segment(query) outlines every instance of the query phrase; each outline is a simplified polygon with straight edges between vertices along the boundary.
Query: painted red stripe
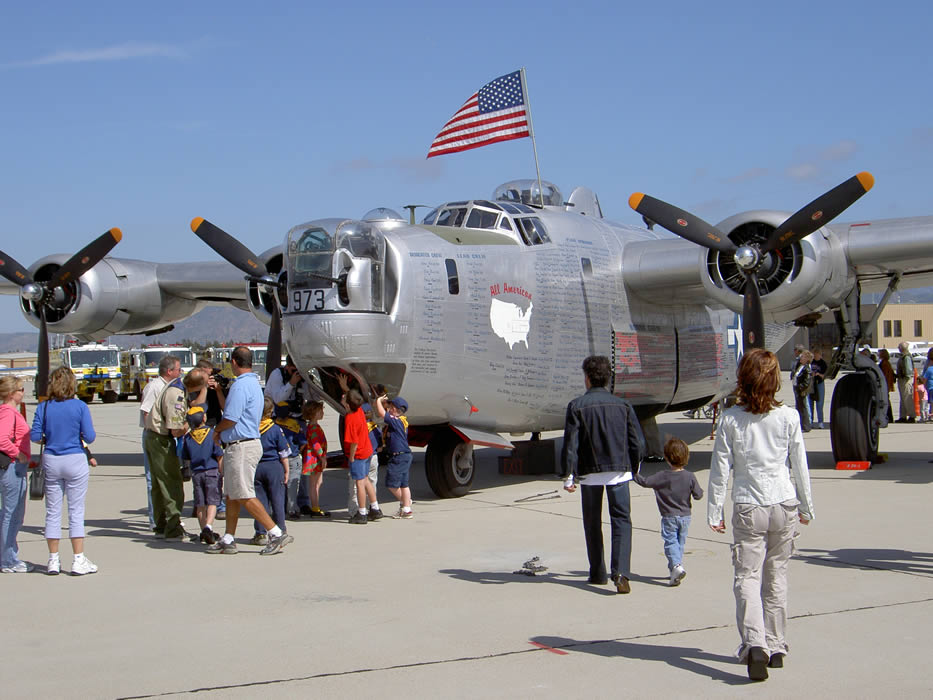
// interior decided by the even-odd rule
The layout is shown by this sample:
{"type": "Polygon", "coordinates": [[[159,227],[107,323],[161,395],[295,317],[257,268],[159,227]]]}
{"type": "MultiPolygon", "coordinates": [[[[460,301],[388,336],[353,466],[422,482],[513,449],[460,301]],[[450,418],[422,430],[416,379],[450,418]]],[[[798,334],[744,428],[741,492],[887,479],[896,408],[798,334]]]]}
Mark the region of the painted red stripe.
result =
{"type": "Polygon", "coordinates": [[[491,112],[481,118],[481,114],[477,108],[467,113],[463,113],[458,117],[449,121],[439,133],[439,136],[444,133],[458,129],[469,128],[475,125],[481,125],[494,122],[503,119],[514,118],[526,115],[524,109],[509,108],[495,112],[491,112]]]}
{"type": "Polygon", "coordinates": [[[496,138],[485,140],[481,142],[468,144],[453,148],[449,148],[429,153],[427,157],[431,157],[444,154],[464,151],[498,142],[515,139],[529,137],[531,133],[526,132],[507,135],[496,138]]]}
{"type": "Polygon", "coordinates": [[[562,655],[568,655],[568,652],[551,647],[534,641],[529,641],[530,644],[537,647],[555,654],[562,655]]]}
{"type": "Polygon", "coordinates": [[[495,131],[495,127],[493,128],[484,130],[479,128],[488,125],[497,125],[503,122],[515,121],[513,124],[502,124],[502,128],[512,128],[520,126],[527,121],[525,110],[521,111],[473,121],[453,129],[446,129],[441,131],[437,136],[434,143],[440,143],[472,134],[481,134],[495,131]],[[452,131],[460,132],[462,129],[462,133],[446,135],[447,132],[452,131]]]}
{"type": "Polygon", "coordinates": [[[482,139],[485,137],[492,137],[511,130],[528,130],[527,122],[518,122],[514,124],[504,124],[490,128],[481,130],[465,132],[457,135],[442,139],[435,140],[431,145],[431,149],[442,147],[472,139],[482,139]]]}

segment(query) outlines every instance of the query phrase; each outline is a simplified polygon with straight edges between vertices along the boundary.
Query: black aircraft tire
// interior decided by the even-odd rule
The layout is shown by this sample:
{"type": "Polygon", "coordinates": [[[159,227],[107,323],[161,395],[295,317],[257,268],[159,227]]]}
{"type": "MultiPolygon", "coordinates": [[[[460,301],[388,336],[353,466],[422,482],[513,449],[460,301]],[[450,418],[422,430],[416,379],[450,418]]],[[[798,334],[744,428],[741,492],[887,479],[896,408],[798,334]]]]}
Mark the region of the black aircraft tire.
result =
{"type": "Polygon", "coordinates": [[[468,468],[460,469],[457,464],[459,454],[466,446],[462,438],[451,430],[446,430],[435,435],[428,444],[425,458],[426,474],[429,484],[436,495],[441,498],[461,497],[469,493],[475,472],[475,466],[471,456],[468,468]]]}
{"type": "Polygon", "coordinates": [[[103,403],[107,404],[116,403],[118,399],[118,395],[116,391],[108,390],[101,394],[101,399],[103,403]]]}
{"type": "Polygon", "coordinates": [[[835,461],[863,461],[874,462],[877,458],[879,435],[879,428],[874,424],[875,400],[869,378],[861,373],[852,373],[844,376],[837,382],[833,395],[830,414],[832,453],[835,461]]]}

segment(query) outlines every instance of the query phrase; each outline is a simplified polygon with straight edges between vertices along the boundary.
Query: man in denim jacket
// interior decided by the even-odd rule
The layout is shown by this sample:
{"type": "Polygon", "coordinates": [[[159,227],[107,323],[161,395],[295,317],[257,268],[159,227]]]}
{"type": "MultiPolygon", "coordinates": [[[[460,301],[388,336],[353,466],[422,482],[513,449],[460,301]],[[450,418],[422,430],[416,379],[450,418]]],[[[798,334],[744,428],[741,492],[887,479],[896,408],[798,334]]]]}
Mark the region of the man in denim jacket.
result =
{"type": "Polygon", "coordinates": [[[589,561],[589,582],[600,586],[608,582],[604,555],[601,517],[603,488],[607,491],[611,530],[611,546],[610,575],[618,593],[630,593],[631,530],[629,481],[637,470],[646,449],[645,439],[633,409],[628,402],[610,393],[607,387],[611,371],[609,360],[604,356],[589,356],[582,364],[587,392],[570,402],[567,408],[562,456],[564,487],[568,492],[575,492],[577,480],[582,485],[581,498],[584,530],[589,561]]]}

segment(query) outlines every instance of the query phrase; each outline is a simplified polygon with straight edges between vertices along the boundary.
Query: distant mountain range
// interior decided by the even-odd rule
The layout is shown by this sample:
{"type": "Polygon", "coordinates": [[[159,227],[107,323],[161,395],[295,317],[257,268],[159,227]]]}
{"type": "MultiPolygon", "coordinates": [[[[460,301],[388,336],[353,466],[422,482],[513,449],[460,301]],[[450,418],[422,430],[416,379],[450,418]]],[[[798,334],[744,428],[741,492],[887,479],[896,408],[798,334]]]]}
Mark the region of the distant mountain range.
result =
{"type": "MultiPolygon", "coordinates": [[[[111,342],[123,348],[135,347],[143,344],[170,343],[206,345],[257,342],[266,343],[269,328],[249,313],[229,306],[209,306],[193,316],[176,324],[172,331],[153,336],[139,335],[117,335],[109,337],[111,342]]],[[[0,333],[0,352],[37,352],[38,333],[20,332],[16,333],[0,333]]],[[[933,303],[933,287],[902,290],[891,297],[890,303],[933,303]]],[[[881,298],[881,294],[867,294],[862,297],[862,303],[875,303],[881,298]]]]}
{"type": "MultiPolygon", "coordinates": [[[[268,336],[268,327],[249,313],[232,307],[224,306],[209,306],[193,316],[176,324],[173,330],[155,336],[139,335],[111,335],[109,341],[123,348],[135,347],[144,344],[195,344],[205,345],[256,342],[265,343],[268,336]]],[[[36,352],[38,345],[38,333],[20,332],[22,333],[0,333],[0,352],[36,352]]]]}

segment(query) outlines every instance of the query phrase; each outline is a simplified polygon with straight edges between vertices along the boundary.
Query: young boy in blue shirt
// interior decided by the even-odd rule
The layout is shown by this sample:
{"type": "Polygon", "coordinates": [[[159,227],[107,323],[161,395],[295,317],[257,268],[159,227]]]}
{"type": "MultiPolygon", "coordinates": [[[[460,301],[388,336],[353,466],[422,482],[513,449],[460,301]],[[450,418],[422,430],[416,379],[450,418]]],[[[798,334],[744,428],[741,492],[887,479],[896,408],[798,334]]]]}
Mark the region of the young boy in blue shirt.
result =
{"type": "Polygon", "coordinates": [[[205,424],[206,416],[203,406],[198,405],[189,409],[186,415],[189,431],[182,439],[181,457],[183,464],[191,469],[194,501],[197,517],[202,530],[199,537],[201,542],[210,545],[218,541],[221,537],[212,531],[218,505],[221,501],[220,474],[222,470],[223,450],[213,439],[213,429],[205,424]]]}
{"type": "Polygon", "coordinates": [[[400,501],[400,507],[395,517],[405,519],[409,519],[413,517],[409,479],[412,455],[408,441],[408,421],[404,415],[410,406],[401,396],[390,400],[383,396],[376,400],[376,411],[385,424],[385,441],[383,449],[387,458],[386,487],[400,501]]]}
{"type": "Polygon", "coordinates": [[[698,499],[703,498],[703,491],[693,473],[683,470],[689,459],[689,449],[685,442],[677,438],[669,438],[664,447],[664,456],[671,469],[654,474],[647,478],[638,473],[634,477],[635,482],[644,487],[653,488],[656,493],[656,500],[661,516],[661,533],[670,572],[669,586],[678,586],[686,575],[683,565],[684,548],[691,517],[691,498],[698,499]]]}

